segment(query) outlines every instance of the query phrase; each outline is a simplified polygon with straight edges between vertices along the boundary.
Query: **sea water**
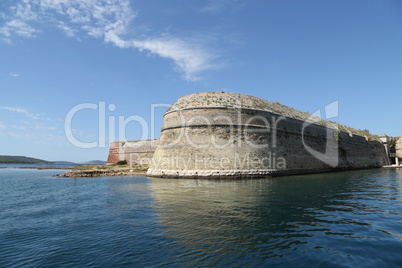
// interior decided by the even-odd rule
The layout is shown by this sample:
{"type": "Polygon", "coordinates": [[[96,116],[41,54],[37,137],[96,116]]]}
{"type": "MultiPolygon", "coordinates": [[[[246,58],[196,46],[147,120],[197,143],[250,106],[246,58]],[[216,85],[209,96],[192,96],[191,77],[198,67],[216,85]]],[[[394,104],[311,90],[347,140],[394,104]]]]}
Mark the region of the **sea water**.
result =
{"type": "Polygon", "coordinates": [[[120,266],[139,267],[169,266],[174,267],[191,267],[195,266],[212,267],[275,266],[298,267],[402,267],[402,169],[378,169],[300,176],[239,180],[156,179],[142,176],[83,178],[54,178],[61,170],[36,170],[0,168],[0,267],[116,267],[120,266]]]}

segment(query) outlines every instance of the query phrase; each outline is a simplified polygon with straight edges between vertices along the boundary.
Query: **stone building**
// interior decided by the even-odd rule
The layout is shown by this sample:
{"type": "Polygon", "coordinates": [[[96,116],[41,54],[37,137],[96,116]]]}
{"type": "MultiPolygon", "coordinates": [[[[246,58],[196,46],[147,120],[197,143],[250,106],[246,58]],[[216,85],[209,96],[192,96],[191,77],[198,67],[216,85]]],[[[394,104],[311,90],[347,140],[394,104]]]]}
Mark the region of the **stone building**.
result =
{"type": "Polygon", "coordinates": [[[378,135],[378,136],[384,146],[387,155],[390,155],[390,146],[392,138],[384,134],[382,134],[378,135]]]}
{"type": "Polygon", "coordinates": [[[395,144],[395,159],[396,165],[400,165],[402,162],[402,136],[398,137],[397,136],[397,140],[395,144]]]}
{"type": "Polygon", "coordinates": [[[382,135],[378,135],[379,138],[383,144],[387,154],[388,155],[390,159],[390,163],[399,166],[402,162],[402,136],[398,137],[390,137],[384,134],[380,134],[382,135]]]}

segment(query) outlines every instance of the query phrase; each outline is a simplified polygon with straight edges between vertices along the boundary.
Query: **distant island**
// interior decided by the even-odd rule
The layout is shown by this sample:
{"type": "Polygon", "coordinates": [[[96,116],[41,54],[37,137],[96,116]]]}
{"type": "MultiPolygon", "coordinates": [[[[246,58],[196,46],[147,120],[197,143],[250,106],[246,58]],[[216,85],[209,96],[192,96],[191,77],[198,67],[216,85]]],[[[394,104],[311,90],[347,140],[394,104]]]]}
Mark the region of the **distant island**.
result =
{"type": "Polygon", "coordinates": [[[84,162],[79,163],[66,161],[49,161],[36,158],[29,157],[23,156],[0,155],[0,164],[43,164],[64,165],[105,165],[107,161],[95,160],[84,162]]]}
{"type": "Polygon", "coordinates": [[[91,161],[90,161],[78,163],[80,165],[106,165],[106,161],[97,160],[93,160],[91,161]]]}
{"type": "Polygon", "coordinates": [[[51,163],[53,162],[40,159],[22,156],[14,156],[4,155],[0,155],[0,163],[9,164],[53,164],[51,163]]]}

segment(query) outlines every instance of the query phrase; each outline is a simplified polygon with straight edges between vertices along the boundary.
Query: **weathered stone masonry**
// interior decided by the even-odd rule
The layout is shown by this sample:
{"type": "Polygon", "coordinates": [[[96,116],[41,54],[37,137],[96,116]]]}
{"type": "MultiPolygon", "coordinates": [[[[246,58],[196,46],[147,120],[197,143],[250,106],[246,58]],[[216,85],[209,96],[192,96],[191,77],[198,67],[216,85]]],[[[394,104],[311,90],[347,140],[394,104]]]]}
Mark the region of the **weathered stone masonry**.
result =
{"type": "Polygon", "coordinates": [[[118,162],[118,161],[122,161],[126,160],[131,165],[135,163],[144,164],[149,164],[152,160],[152,158],[158,142],[155,138],[154,140],[127,141],[123,141],[114,142],[110,144],[109,156],[108,157],[107,164],[114,164],[118,162]]]}
{"type": "Polygon", "coordinates": [[[159,177],[248,177],[272,175],[308,173],[344,169],[379,167],[389,163],[384,147],[377,139],[370,135],[364,136],[353,133],[353,129],[343,126],[336,130],[334,123],[315,118],[309,114],[278,104],[243,94],[213,92],[188,95],[181,98],[165,113],[163,126],[160,139],[147,175],[159,177]]]}

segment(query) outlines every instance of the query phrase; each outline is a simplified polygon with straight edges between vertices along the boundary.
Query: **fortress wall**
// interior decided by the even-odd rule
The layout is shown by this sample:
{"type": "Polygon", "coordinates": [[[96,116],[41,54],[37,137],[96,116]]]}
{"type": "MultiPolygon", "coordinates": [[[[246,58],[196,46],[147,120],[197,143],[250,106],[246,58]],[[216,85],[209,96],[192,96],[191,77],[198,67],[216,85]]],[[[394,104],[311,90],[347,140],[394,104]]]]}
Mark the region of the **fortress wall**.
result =
{"type": "Polygon", "coordinates": [[[402,136],[396,138],[398,138],[398,139],[395,145],[396,155],[398,158],[402,158],[402,136]]]}
{"type": "Polygon", "coordinates": [[[108,154],[107,164],[114,164],[118,162],[119,161],[124,160],[124,155],[120,153],[122,147],[124,143],[125,142],[114,142],[110,144],[109,155],[108,154]]]}
{"type": "Polygon", "coordinates": [[[130,141],[122,142],[120,141],[111,143],[109,153],[107,164],[114,164],[118,162],[118,161],[122,161],[126,160],[130,164],[138,163],[141,164],[148,164],[150,163],[156,148],[158,140],[141,140],[139,141],[130,141]]]}
{"type": "MultiPolygon", "coordinates": [[[[340,169],[350,169],[378,167],[388,164],[388,159],[383,146],[380,141],[370,139],[366,137],[308,122],[271,111],[251,108],[254,97],[230,93],[212,93],[214,97],[229,97],[233,99],[240,99],[240,103],[247,103],[248,98],[252,98],[247,107],[219,106],[220,102],[213,102],[208,104],[209,96],[202,92],[201,94],[192,94],[199,99],[193,102],[189,96],[185,96],[187,104],[202,103],[210,106],[200,106],[188,107],[180,100],[164,115],[164,123],[159,143],[154,155],[152,163],[148,172],[148,176],[167,177],[208,177],[223,176],[248,177],[281,174],[307,173],[340,169]]],[[[296,113],[306,116],[304,112],[296,113]]],[[[260,102],[261,108],[265,102],[260,102]]],[[[308,119],[314,121],[314,117],[308,119]]]]}

